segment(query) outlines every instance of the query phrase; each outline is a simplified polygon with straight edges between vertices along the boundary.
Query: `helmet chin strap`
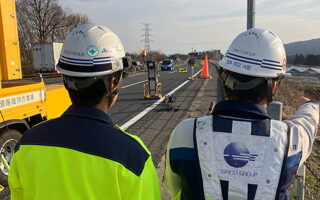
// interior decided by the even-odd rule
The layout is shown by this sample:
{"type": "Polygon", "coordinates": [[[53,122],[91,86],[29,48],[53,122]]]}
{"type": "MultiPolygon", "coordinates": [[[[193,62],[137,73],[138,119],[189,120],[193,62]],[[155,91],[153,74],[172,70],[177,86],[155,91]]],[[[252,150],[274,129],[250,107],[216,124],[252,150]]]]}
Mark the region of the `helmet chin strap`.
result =
{"type": "Polygon", "coordinates": [[[268,79],[267,82],[268,80],[267,89],[267,102],[268,104],[272,102],[273,100],[273,90],[272,92],[273,83],[272,79],[268,79]]]}
{"type": "Polygon", "coordinates": [[[273,98],[277,93],[280,87],[282,81],[284,77],[285,76],[280,76],[276,79],[278,80],[277,83],[276,88],[275,88],[273,92],[272,90],[273,84],[273,80],[271,79],[268,80],[268,96],[270,95],[269,93],[271,93],[271,98],[272,99],[268,98],[268,104],[273,101],[273,98]],[[269,89],[270,88],[272,89],[269,89]]]}

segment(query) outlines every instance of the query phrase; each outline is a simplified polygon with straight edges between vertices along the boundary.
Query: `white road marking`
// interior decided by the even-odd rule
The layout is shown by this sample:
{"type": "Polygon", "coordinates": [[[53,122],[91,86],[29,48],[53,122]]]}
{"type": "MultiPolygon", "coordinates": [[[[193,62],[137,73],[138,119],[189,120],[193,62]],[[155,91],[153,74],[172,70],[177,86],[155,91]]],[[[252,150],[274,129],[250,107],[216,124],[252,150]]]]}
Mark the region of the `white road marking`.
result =
{"type": "Polygon", "coordinates": [[[139,73],[129,75],[127,78],[134,77],[142,75],[146,75],[148,73],[145,72],[141,73],[137,72],[139,73]]]}
{"type": "MultiPolygon", "coordinates": [[[[166,95],[162,97],[162,98],[157,101],[152,105],[141,112],[133,118],[131,119],[120,127],[121,129],[125,131],[127,129],[132,125],[142,118],[145,115],[152,110],[157,106],[164,100],[167,95],[172,95],[174,93],[189,82],[191,80],[187,80],[184,82],[176,88],[174,89],[166,95]]],[[[202,69],[198,71],[194,76],[198,75],[202,70],[202,69]]]]}
{"type": "Polygon", "coordinates": [[[125,86],[121,87],[121,89],[126,88],[139,84],[147,81],[148,80],[144,80],[139,82],[138,82],[125,86]]]}
{"type": "Polygon", "coordinates": [[[172,71],[174,72],[169,72],[169,74],[176,73],[178,71],[172,71]]]}

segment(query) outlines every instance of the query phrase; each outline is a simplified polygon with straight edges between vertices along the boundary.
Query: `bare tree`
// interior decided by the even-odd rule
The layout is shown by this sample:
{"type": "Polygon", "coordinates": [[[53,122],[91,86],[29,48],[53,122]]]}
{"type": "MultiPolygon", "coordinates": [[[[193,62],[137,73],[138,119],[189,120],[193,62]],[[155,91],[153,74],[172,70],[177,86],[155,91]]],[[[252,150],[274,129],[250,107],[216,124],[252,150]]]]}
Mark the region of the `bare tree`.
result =
{"type": "Polygon", "coordinates": [[[166,55],[159,50],[155,51],[151,51],[150,50],[149,55],[151,55],[156,62],[159,62],[167,58],[167,55],[166,55]]]}
{"type": "Polygon", "coordinates": [[[89,23],[89,18],[85,15],[77,13],[76,14],[72,13],[69,15],[68,15],[62,23],[61,26],[54,31],[54,37],[53,41],[61,42],[65,42],[64,41],[68,34],[70,32],[75,28],[82,24],[86,24],[89,23]]]}
{"type": "Polygon", "coordinates": [[[57,29],[61,24],[61,22],[65,20],[66,16],[66,12],[62,8],[62,7],[57,4],[57,0],[21,0],[17,2],[17,12],[18,20],[24,23],[19,23],[23,28],[26,32],[32,35],[31,41],[36,41],[40,43],[46,43],[50,41],[50,36],[53,30],[57,29]]]}
{"type": "Polygon", "coordinates": [[[22,66],[24,74],[32,72],[33,65],[32,56],[31,43],[38,43],[63,42],[70,31],[81,24],[89,23],[89,18],[85,15],[70,12],[70,9],[61,7],[58,3],[58,0],[18,0],[16,3],[18,26],[20,45],[22,66]]]}

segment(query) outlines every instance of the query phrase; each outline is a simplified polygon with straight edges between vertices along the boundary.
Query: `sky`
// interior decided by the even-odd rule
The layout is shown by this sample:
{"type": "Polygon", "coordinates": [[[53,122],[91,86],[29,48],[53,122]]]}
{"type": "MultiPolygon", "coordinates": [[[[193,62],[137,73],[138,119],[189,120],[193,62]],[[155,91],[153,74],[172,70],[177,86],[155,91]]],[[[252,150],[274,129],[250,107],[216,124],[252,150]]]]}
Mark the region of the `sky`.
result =
{"type": "MultiPolygon", "coordinates": [[[[183,53],[191,52],[191,50],[202,51],[219,49],[224,53],[232,41],[238,34],[246,30],[247,24],[247,0],[59,0],[62,5],[69,8],[74,12],[86,14],[93,24],[101,24],[106,26],[119,36],[127,52],[135,53],[140,53],[144,47],[144,43],[139,41],[144,39],[142,36],[144,27],[143,23],[151,23],[151,30],[152,38],[151,49],[160,51],[166,54],[183,53]]],[[[255,27],[267,29],[272,31],[280,37],[284,43],[320,38],[320,0],[256,0],[256,10],[255,27]]]]}

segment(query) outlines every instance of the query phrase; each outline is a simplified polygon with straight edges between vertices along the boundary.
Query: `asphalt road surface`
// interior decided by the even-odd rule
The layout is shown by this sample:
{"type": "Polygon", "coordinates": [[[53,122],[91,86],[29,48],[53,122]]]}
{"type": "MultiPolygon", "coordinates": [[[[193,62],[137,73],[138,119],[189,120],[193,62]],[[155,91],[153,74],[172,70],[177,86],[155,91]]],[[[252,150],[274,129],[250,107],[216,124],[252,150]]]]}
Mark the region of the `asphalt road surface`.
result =
{"type": "MultiPolygon", "coordinates": [[[[147,83],[148,77],[148,73],[142,73],[130,76],[125,78],[123,81],[118,99],[114,106],[110,109],[109,114],[112,118],[115,123],[121,126],[157,101],[158,100],[143,100],[143,84],[147,83]]],[[[189,76],[191,76],[190,72],[182,73],[178,72],[179,67],[176,67],[171,71],[158,71],[158,78],[162,85],[162,95],[164,96],[187,80],[189,76]]],[[[197,72],[202,68],[195,68],[197,72]]],[[[180,67],[187,67],[185,64],[180,67]]]]}

